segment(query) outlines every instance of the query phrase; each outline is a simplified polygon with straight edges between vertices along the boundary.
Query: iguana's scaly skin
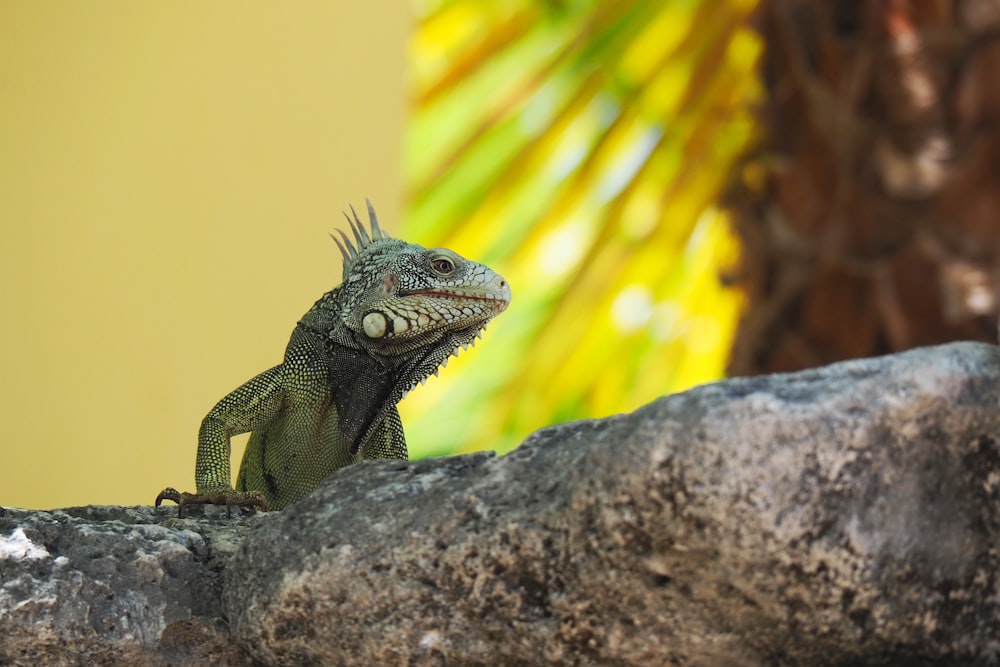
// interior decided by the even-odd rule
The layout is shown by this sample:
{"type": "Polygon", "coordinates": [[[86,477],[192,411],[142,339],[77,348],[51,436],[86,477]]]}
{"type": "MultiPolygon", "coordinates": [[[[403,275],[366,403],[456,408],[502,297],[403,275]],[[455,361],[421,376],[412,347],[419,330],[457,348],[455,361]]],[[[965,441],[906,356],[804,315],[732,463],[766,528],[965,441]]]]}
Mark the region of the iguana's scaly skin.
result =
{"type": "Polygon", "coordinates": [[[199,434],[195,476],[197,493],[182,493],[168,487],[156,499],[157,507],[165,498],[183,505],[197,503],[236,505],[280,509],[308,494],[332,471],[363,459],[407,458],[405,439],[396,404],[410,390],[447,363],[447,358],[474,343],[487,323],[507,307],[511,291],[502,276],[447,249],[427,249],[391,237],[380,229],[375,213],[369,201],[370,236],[357,216],[348,219],[354,236],[354,243],[341,231],[343,242],[335,238],[344,256],[343,283],[324,295],[302,318],[291,335],[283,363],[262,373],[223,398],[203,420],[199,434]],[[230,436],[252,431],[234,490],[230,480],[230,436]]]}

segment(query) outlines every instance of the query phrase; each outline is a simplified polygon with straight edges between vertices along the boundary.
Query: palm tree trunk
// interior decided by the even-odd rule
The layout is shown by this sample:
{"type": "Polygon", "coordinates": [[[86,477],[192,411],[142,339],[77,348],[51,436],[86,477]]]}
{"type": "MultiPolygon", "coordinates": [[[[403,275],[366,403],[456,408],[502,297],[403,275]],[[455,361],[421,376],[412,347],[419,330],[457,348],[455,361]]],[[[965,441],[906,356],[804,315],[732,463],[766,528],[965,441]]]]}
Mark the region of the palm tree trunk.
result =
{"type": "Polygon", "coordinates": [[[848,358],[873,355],[960,339],[995,341],[1000,253],[1000,3],[993,0],[762,0],[758,22],[766,45],[762,71],[768,98],[760,113],[767,134],[759,150],[747,157],[730,199],[743,249],[740,277],[750,297],[729,362],[733,375],[793,370],[848,358]]]}

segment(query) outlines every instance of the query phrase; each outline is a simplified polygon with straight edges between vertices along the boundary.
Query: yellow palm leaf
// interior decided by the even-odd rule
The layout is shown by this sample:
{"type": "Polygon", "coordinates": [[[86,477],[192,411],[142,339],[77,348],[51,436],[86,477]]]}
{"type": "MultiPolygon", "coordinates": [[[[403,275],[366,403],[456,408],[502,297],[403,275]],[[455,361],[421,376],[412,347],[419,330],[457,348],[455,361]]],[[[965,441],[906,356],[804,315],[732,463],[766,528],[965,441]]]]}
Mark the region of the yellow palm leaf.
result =
{"type": "Polygon", "coordinates": [[[402,404],[414,456],[513,446],[531,430],[550,423],[629,410],[656,397],[720,377],[741,303],[739,295],[720,286],[719,274],[735,261],[736,246],[717,202],[734,161],[753,139],[751,108],[759,93],[754,68],[761,47],[745,23],[754,3],[741,0],[653,2],[649,0],[497,3],[451,0],[422,11],[412,46],[414,111],[408,138],[407,177],[410,192],[405,236],[427,245],[444,245],[492,266],[509,278],[514,296],[512,306],[486,331],[487,349],[458,358],[444,374],[402,404]]]}

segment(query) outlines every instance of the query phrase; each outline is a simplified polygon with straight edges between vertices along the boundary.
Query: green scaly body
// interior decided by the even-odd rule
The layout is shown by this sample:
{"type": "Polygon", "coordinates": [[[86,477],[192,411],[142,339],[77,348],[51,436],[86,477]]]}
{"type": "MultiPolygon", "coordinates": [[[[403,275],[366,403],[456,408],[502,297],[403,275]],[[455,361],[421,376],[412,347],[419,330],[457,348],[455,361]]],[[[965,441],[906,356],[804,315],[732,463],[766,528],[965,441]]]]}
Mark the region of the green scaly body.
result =
{"type": "Polygon", "coordinates": [[[281,364],[263,372],[223,398],[203,420],[199,434],[195,478],[198,493],[182,493],[168,487],[156,499],[157,506],[166,498],[180,505],[206,503],[280,509],[310,493],[332,471],[361,460],[386,458],[407,459],[405,439],[396,404],[406,393],[447,363],[448,358],[473,343],[487,323],[509,305],[510,291],[503,278],[485,266],[469,261],[447,249],[428,249],[393,238],[382,232],[369,202],[370,236],[356,215],[350,221],[355,244],[342,231],[343,242],[335,238],[344,256],[344,282],[323,296],[296,325],[281,364]],[[252,430],[235,488],[230,484],[230,437],[252,430]]]}

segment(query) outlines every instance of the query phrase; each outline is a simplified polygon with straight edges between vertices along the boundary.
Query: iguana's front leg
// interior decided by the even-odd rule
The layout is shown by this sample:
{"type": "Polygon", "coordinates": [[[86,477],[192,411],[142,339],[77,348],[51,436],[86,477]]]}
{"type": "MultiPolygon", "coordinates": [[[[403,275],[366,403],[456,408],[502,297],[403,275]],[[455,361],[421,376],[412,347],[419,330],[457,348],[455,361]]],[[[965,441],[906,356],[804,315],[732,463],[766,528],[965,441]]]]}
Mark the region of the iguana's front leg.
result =
{"type": "Polygon", "coordinates": [[[230,459],[232,436],[255,430],[269,423],[280,410],[285,400],[285,392],[282,382],[284,363],[258,375],[223,398],[203,420],[199,433],[195,473],[197,493],[180,492],[172,488],[166,488],[156,498],[155,505],[159,506],[163,500],[171,500],[179,504],[179,514],[187,504],[213,504],[231,506],[254,506],[267,511],[266,497],[260,491],[238,492],[232,488],[230,459]]]}

